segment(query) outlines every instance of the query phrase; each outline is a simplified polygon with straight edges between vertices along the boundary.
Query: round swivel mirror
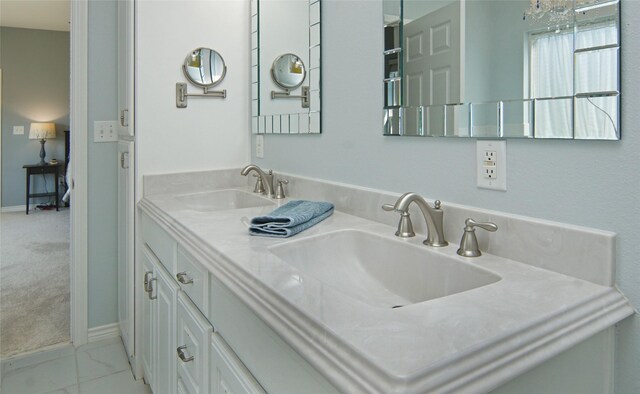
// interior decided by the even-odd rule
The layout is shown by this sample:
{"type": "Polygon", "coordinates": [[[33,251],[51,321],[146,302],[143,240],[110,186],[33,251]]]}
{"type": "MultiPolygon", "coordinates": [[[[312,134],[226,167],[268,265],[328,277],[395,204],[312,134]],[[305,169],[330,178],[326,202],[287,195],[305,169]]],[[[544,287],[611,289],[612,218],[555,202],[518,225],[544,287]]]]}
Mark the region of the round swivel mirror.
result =
{"type": "Polygon", "coordinates": [[[300,58],[293,54],[290,53],[279,56],[273,63],[271,70],[272,77],[275,83],[282,88],[289,90],[295,89],[302,84],[306,76],[306,70],[304,64],[300,58]]]}
{"type": "Polygon", "coordinates": [[[201,87],[212,87],[218,84],[224,79],[226,72],[226,66],[224,60],[220,54],[214,50],[207,48],[198,48],[191,52],[185,59],[183,70],[186,77],[194,84],[201,87]]]}

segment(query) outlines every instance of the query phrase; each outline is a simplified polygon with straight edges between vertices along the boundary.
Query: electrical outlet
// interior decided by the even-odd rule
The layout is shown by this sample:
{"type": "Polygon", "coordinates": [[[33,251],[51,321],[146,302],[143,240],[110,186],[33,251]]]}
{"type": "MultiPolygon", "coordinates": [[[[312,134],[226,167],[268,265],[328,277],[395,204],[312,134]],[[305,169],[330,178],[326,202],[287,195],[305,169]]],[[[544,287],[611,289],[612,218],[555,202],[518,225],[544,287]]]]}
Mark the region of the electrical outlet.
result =
{"type": "Polygon", "coordinates": [[[23,135],[24,133],[24,126],[14,126],[13,129],[13,134],[16,135],[23,135]]]}
{"type": "Polygon", "coordinates": [[[264,158],[264,137],[261,135],[257,135],[256,138],[256,157],[259,158],[264,158]]]}
{"type": "Polygon", "coordinates": [[[118,126],[118,121],[94,121],[94,142],[116,142],[118,139],[118,132],[117,134],[118,126]]]}
{"type": "Polygon", "coordinates": [[[506,141],[477,140],[477,187],[481,188],[506,191],[506,141]]]}

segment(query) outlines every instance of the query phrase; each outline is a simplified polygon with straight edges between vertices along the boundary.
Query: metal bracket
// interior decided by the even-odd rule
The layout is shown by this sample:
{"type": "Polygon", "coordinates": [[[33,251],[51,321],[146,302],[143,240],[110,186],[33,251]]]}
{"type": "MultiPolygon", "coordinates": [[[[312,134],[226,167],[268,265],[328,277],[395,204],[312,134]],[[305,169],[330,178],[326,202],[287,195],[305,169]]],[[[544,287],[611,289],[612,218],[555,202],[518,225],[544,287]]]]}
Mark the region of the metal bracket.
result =
{"type": "Polygon", "coordinates": [[[187,83],[176,83],[176,108],[187,108],[187,97],[205,97],[220,98],[225,99],[227,95],[226,89],[219,91],[208,91],[207,87],[203,87],[204,94],[187,94],[187,83]]]}
{"type": "Polygon", "coordinates": [[[310,108],[310,88],[307,86],[302,86],[301,91],[302,89],[302,95],[291,95],[291,91],[287,89],[283,92],[271,91],[271,99],[285,98],[302,99],[302,108],[310,108]]]}

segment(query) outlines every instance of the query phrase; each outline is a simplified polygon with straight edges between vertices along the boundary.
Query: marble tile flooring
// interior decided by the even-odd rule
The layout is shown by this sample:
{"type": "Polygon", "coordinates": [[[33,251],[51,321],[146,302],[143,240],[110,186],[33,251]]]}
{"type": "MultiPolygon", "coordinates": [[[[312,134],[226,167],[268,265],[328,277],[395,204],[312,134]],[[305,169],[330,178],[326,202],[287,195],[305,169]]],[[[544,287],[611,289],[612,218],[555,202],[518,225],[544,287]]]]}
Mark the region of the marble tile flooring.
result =
{"type": "Polygon", "coordinates": [[[1,372],[1,394],[110,394],[114,393],[123,394],[151,394],[150,388],[141,381],[134,380],[123,346],[119,338],[114,338],[93,343],[74,349],[72,345],[68,345],[2,361],[1,372]]]}

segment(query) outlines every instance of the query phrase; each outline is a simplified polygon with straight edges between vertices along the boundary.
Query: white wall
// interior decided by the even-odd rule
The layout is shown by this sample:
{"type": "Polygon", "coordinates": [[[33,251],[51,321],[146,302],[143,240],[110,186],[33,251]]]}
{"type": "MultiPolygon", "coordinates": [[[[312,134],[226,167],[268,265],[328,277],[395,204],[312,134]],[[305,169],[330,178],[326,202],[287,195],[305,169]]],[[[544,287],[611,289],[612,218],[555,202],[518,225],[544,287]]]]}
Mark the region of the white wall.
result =
{"type": "MultiPolygon", "coordinates": [[[[138,183],[137,197],[141,196],[141,175],[243,166],[248,161],[249,139],[250,86],[249,31],[249,0],[207,1],[159,1],[143,0],[137,3],[136,18],[136,132],[138,183]],[[227,72],[225,80],[214,89],[227,89],[227,99],[211,98],[189,98],[188,107],[183,109],[175,108],[175,83],[186,81],[181,68],[187,53],[198,47],[209,47],[219,52],[226,62],[227,72]]],[[[189,84],[189,93],[202,93],[202,89],[189,84]]]]}
{"type": "MultiPolygon", "coordinates": [[[[323,8],[323,135],[266,135],[265,140],[265,159],[251,158],[258,165],[280,171],[399,192],[416,191],[429,198],[530,216],[618,232],[617,281],[620,288],[636,307],[640,307],[640,245],[637,241],[637,224],[640,218],[640,158],[640,111],[640,77],[636,71],[640,60],[640,46],[635,44],[640,38],[640,1],[622,0],[622,33],[622,140],[617,142],[575,141],[527,141],[511,140],[507,142],[508,192],[500,192],[478,189],[475,184],[475,140],[465,139],[383,137],[381,110],[383,106],[382,78],[383,70],[382,2],[324,0],[323,8]],[[358,73],[342,73],[343,64],[359,64],[358,73]]],[[[640,318],[632,317],[618,325],[616,338],[615,383],[616,393],[640,393],[640,318]]]]}

